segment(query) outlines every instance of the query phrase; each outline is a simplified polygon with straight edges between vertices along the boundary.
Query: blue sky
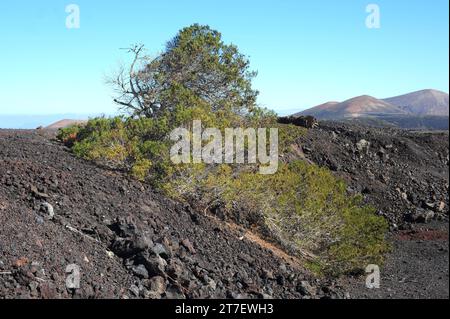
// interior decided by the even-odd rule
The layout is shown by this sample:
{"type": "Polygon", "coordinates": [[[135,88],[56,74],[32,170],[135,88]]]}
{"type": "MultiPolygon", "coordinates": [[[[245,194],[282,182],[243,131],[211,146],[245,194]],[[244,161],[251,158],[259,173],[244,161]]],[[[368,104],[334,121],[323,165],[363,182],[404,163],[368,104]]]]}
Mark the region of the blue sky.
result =
{"type": "Polygon", "coordinates": [[[180,28],[195,23],[207,24],[223,33],[224,41],[236,44],[242,52],[250,57],[252,68],[260,72],[253,85],[261,91],[259,103],[282,113],[301,110],[329,100],[343,100],[357,95],[368,94],[383,98],[425,88],[432,88],[448,92],[449,81],[448,0],[367,0],[279,0],[175,1],[131,0],[127,1],[79,0],[16,1],[0,1],[0,114],[114,113],[118,107],[111,102],[112,90],[104,83],[105,76],[113,72],[120,61],[126,60],[126,54],[119,49],[137,42],[145,43],[150,54],[155,55],[163,49],[165,44],[180,28]],[[365,24],[366,6],[370,3],[378,4],[381,11],[381,29],[368,29],[365,24]],[[80,7],[80,29],[67,29],[64,24],[67,16],[64,8],[72,2],[80,7]]]}

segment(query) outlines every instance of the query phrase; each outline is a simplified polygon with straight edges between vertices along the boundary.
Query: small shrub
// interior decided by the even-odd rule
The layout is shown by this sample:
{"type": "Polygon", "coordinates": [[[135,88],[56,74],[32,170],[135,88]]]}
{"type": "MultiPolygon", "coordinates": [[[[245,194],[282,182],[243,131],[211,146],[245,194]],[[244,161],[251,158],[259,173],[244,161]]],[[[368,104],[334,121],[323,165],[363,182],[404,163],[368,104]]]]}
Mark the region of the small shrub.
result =
{"type": "Polygon", "coordinates": [[[80,126],[76,125],[74,125],[69,127],[61,129],[58,133],[57,138],[64,143],[67,147],[72,147],[77,140],[78,138],[78,134],[80,130],[80,126]]]}
{"type": "Polygon", "coordinates": [[[387,230],[387,222],[381,217],[376,216],[374,208],[362,206],[358,198],[347,196],[344,182],[335,178],[329,170],[300,161],[281,165],[276,175],[262,175],[252,172],[244,172],[229,180],[230,171],[221,169],[217,174],[210,177],[207,182],[207,190],[222,190],[221,199],[228,209],[236,209],[236,202],[239,209],[264,218],[264,225],[270,230],[272,237],[297,251],[300,256],[304,252],[317,256],[312,262],[322,271],[336,274],[363,268],[370,263],[381,263],[383,254],[388,250],[384,237],[387,230]]]}
{"type": "Polygon", "coordinates": [[[150,168],[152,167],[152,163],[150,160],[146,159],[138,159],[133,165],[131,169],[131,175],[135,178],[140,181],[145,181],[149,173],[150,168]]]}

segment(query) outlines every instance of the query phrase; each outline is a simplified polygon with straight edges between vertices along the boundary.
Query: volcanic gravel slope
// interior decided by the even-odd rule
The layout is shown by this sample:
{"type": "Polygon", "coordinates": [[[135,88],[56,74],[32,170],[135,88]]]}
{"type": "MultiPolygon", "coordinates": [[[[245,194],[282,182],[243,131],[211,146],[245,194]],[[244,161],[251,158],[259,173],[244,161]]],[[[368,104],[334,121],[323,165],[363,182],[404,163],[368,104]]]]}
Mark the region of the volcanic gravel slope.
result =
{"type": "Polygon", "coordinates": [[[322,122],[320,128],[309,130],[307,135],[300,141],[300,145],[306,158],[319,165],[328,167],[347,182],[350,193],[362,193],[367,201],[377,208],[381,214],[387,217],[394,229],[422,219],[429,213],[429,219],[448,220],[449,206],[449,196],[448,192],[449,180],[449,148],[448,131],[442,132],[411,132],[397,129],[379,128],[352,125],[329,122],[322,122]]]}
{"type": "Polygon", "coordinates": [[[392,253],[387,257],[385,265],[380,267],[381,279],[380,289],[368,290],[360,278],[348,280],[344,285],[350,292],[352,297],[367,298],[449,298],[449,247],[448,240],[449,218],[449,136],[448,132],[415,132],[396,129],[378,128],[329,122],[322,122],[319,128],[310,130],[300,142],[298,147],[300,155],[310,161],[329,168],[336,174],[347,181],[349,193],[362,193],[366,202],[377,208],[379,214],[387,218],[391,226],[390,239],[392,243],[392,253]]]}
{"type": "Polygon", "coordinates": [[[250,298],[342,297],[346,295],[337,287],[329,289],[300,267],[298,261],[286,257],[254,240],[237,227],[229,227],[216,219],[199,214],[154,192],[148,186],[126,178],[123,174],[100,168],[91,163],[75,158],[67,149],[51,139],[41,131],[0,131],[0,298],[250,298]],[[77,264],[81,270],[80,290],[66,288],[66,266],[77,264]],[[48,204],[53,208],[54,218],[50,219],[51,209],[48,204]]]}
{"type": "Polygon", "coordinates": [[[130,179],[121,173],[100,168],[93,164],[76,158],[64,147],[52,139],[53,134],[46,131],[0,131],[0,298],[207,298],[216,297],[239,298],[347,298],[448,298],[448,133],[419,133],[362,127],[323,122],[319,129],[311,129],[299,143],[298,156],[329,168],[348,182],[350,192],[362,192],[366,202],[371,203],[390,221],[393,251],[381,267],[381,289],[369,290],[364,285],[365,277],[346,278],[336,281],[319,280],[303,269],[301,262],[235,225],[230,225],[169,200],[146,185],[130,179]],[[81,289],[68,289],[65,282],[67,277],[66,266],[77,264],[81,270],[81,289]]]}

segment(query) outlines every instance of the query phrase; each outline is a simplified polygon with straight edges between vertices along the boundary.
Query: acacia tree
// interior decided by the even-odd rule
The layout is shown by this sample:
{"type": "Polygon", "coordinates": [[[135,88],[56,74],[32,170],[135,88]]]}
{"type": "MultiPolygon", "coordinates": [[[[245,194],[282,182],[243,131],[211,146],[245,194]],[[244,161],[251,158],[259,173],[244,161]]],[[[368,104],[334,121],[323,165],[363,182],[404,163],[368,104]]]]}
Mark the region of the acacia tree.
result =
{"type": "Polygon", "coordinates": [[[133,116],[154,118],[166,111],[171,111],[179,104],[188,101],[196,100],[207,104],[213,112],[226,108],[240,114],[244,114],[254,109],[258,92],[252,88],[251,81],[257,74],[249,69],[249,60],[239,52],[237,46],[224,44],[220,33],[205,26],[196,24],[183,29],[167,44],[164,52],[154,59],[149,59],[144,53],[144,45],[136,45],[128,50],[134,56],[128,69],[122,68],[111,82],[119,95],[113,100],[133,116]]]}

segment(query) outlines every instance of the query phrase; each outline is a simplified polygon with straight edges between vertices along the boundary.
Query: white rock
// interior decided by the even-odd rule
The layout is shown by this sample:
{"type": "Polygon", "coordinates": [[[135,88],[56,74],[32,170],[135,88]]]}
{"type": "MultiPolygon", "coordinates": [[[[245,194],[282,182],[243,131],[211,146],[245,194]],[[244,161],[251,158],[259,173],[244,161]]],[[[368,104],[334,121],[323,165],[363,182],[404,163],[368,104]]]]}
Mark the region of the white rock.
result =
{"type": "Polygon", "coordinates": [[[47,215],[48,219],[50,219],[50,220],[54,218],[54,210],[52,205],[46,202],[45,201],[42,205],[41,203],[41,208],[47,215]]]}

